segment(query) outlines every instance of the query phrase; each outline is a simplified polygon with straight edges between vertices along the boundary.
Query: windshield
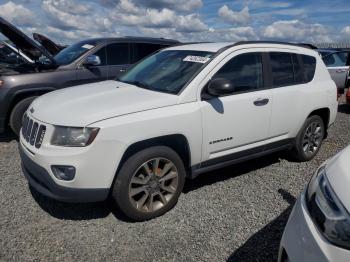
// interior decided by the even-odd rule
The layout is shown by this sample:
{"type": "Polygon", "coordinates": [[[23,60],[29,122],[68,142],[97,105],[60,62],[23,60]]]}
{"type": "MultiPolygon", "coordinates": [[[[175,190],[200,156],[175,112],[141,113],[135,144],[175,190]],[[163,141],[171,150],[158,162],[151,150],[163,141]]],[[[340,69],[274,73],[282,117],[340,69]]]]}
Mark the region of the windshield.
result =
{"type": "Polygon", "coordinates": [[[123,82],[133,84],[140,87],[162,92],[177,94],[185,85],[200,69],[204,64],[208,62],[213,53],[202,51],[180,50],[171,50],[159,52],[145,59],[133,67],[118,79],[116,80],[123,82]]]}
{"type": "Polygon", "coordinates": [[[66,65],[71,63],[91,49],[95,47],[98,43],[97,41],[83,41],[85,42],[80,42],[70,46],[64,49],[57,54],[54,58],[57,64],[60,65],[66,65]]]}

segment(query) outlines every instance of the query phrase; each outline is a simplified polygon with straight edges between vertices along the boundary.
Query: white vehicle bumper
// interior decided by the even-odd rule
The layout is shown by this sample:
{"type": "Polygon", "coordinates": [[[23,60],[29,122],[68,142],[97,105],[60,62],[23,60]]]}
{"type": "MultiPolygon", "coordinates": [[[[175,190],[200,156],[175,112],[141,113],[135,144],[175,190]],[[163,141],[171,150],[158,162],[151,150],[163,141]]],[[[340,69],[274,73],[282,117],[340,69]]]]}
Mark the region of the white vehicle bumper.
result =
{"type": "Polygon", "coordinates": [[[296,261],[320,262],[325,261],[349,261],[350,254],[350,250],[343,249],[335,246],[330,243],[323,237],[314,224],[310,216],[306,206],[305,198],[303,193],[296,203],[290,216],[281,241],[278,262],[289,261],[293,262],[296,261]]]}
{"type": "MultiPolygon", "coordinates": [[[[96,138],[92,144],[86,147],[66,147],[52,146],[50,142],[54,127],[46,124],[47,130],[44,140],[40,148],[36,148],[25,140],[21,131],[20,137],[19,148],[22,164],[23,173],[31,186],[41,193],[51,198],[67,202],[90,202],[103,201],[108,197],[124,147],[123,144],[116,141],[106,141],[96,138]],[[75,168],[74,178],[70,180],[66,180],[60,179],[53,173],[53,166],[67,166],[75,168]]],[[[102,136],[103,131],[98,134],[102,136]]]]}

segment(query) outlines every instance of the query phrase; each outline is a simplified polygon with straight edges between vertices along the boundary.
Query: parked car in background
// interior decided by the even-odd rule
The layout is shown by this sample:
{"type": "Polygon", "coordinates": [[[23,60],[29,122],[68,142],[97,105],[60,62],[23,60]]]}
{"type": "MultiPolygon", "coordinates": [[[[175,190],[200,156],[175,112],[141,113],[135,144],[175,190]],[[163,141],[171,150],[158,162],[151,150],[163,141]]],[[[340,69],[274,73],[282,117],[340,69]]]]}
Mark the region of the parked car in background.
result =
{"type": "Polygon", "coordinates": [[[236,44],[220,43],[209,43],[193,44],[171,47],[156,53],[138,63],[115,81],[105,81],[52,92],[36,99],[25,113],[19,144],[24,173],[31,186],[43,194],[56,199],[75,202],[102,201],[111,195],[121,211],[133,220],[147,220],[163,214],[175,205],[183,188],[185,180],[211,170],[278,151],[290,149],[294,157],[300,161],[307,161],[313,158],[319,150],[328,128],[335,120],[338,106],[335,86],[320,56],[314,51],[290,44],[265,42],[241,42],[236,44]]]}
{"type": "Polygon", "coordinates": [[[329,72],[332,78],[335,82],[338,88],[339,94],[344,94],[344,89],[348,86],[349,82],[349,75],[350,59],[349,50],[344,50],[324,49],[320,49],[316,50],[321,54],[323,60],[326,65],[329,72]]]}
{"type": "Polygon", "coordinates": [[[350,159],[350,145],[320,166],[313,176],[308,185],[297,201],[292,211],[283,235],[281,242],[279,254],[279,262],[290,261],[307,261],[311,262],[334,261],[349,261],[350,257],[350,171],[349,167],[350,159]]]}
{"type": "Polygon", "coordinates": [[[178,41],[158,38],[127,37],[121,38],[98,38],[81,41],[70,46],[59,52],[56,56],[52,56],[49,51],[24,34],[18,29],[0,17],[0,32],[16,45],[19,50],[35,62],[33,63],[9,64],[3,64],[0,68],[0,133],[9,125],[16,134],[19,134],[23,114],[34,99],[43,94],[58,89],[86,83],[96,82],[104,80],[113,79],[125,71],[134,63],[148,55],[162,48],[178,44],[178,41]]]}
{"type": "Polygon", "coordinates": [[[346,96],[346,102],[350,107],[350,87],[347,91],[346,96]]]}

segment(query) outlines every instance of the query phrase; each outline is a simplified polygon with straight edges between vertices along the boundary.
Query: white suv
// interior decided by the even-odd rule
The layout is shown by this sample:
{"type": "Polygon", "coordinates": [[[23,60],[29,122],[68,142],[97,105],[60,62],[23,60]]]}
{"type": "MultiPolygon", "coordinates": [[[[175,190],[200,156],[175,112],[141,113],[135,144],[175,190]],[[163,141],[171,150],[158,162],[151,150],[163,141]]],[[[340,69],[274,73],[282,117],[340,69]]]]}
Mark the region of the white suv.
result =
{"type": "Polygon", "coordinates": [[[329,127],[334,122],[337,111],[337,94],[336,87],[319,55],[314,51],[290,44],[262,42],[243,42],[235,44],[223,43],[208,43],[184,45],[168,48],[151,55],[134,66],[116,81],[106,81],[53,92],[36,99],[25,114],[20,139],[20,149],[24,173],[31,186],[45,195],[63,201],[101,201],[111,195],[119,209],[133,220],[147,220],[165,213],[174,206],[184,186],[185,178],[192,178],[201,173],[279,150],[290,149],[299,160],[304,161],[312,159],[318,151],[329,127]]]}

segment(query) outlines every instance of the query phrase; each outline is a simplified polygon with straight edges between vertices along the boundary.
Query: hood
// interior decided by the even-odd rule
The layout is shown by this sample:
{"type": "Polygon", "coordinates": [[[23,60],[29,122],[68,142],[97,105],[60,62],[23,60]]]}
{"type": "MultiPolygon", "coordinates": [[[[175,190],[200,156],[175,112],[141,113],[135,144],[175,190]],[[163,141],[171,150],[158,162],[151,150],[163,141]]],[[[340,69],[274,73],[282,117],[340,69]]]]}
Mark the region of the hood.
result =
{"type": "Polygon", "coordinates": [[[33,117],[41,121],[54,125],[83,127],[98,121],[127,114],[158,108],[173,105],[178,102],[178,96],[164,93],[157,92],[137,87],[132,85],[111,80],[101,82],[73,87],[52,92],[42,96],[35,100],[29,109],[34,109],[33,117]]]}
{"type": "Polygon", "coordinates": [[[349,166],[350,160],[350,145],[328,161],[326,167],[326,171],[327,177],[330,183],[336,194],[349,213],[350,211],[350,193],[349,189],[350,185],[350,170],[349,166]]]}
{"type": "Polygon", "coordinates": [[[67,46],[62,46],[58,44],[57,44],[47,37],[41,34],[37,33],[33,33],[33,38],[42,45],[45,49],[49,51],[52,56],[54,56],[67,46]]]}
{"type": "Polygon", "coordinates": [[[49,59],[51,63],[55,64],[55,61],[51,54],[44,48],[39,45],[33,40],[26,35],[21,31],[1,17],[0,18],[0,32],[6,37],[19,49],[27,56],[31,59],[35,61],[37,60],[43,55],[49,59]]]}

